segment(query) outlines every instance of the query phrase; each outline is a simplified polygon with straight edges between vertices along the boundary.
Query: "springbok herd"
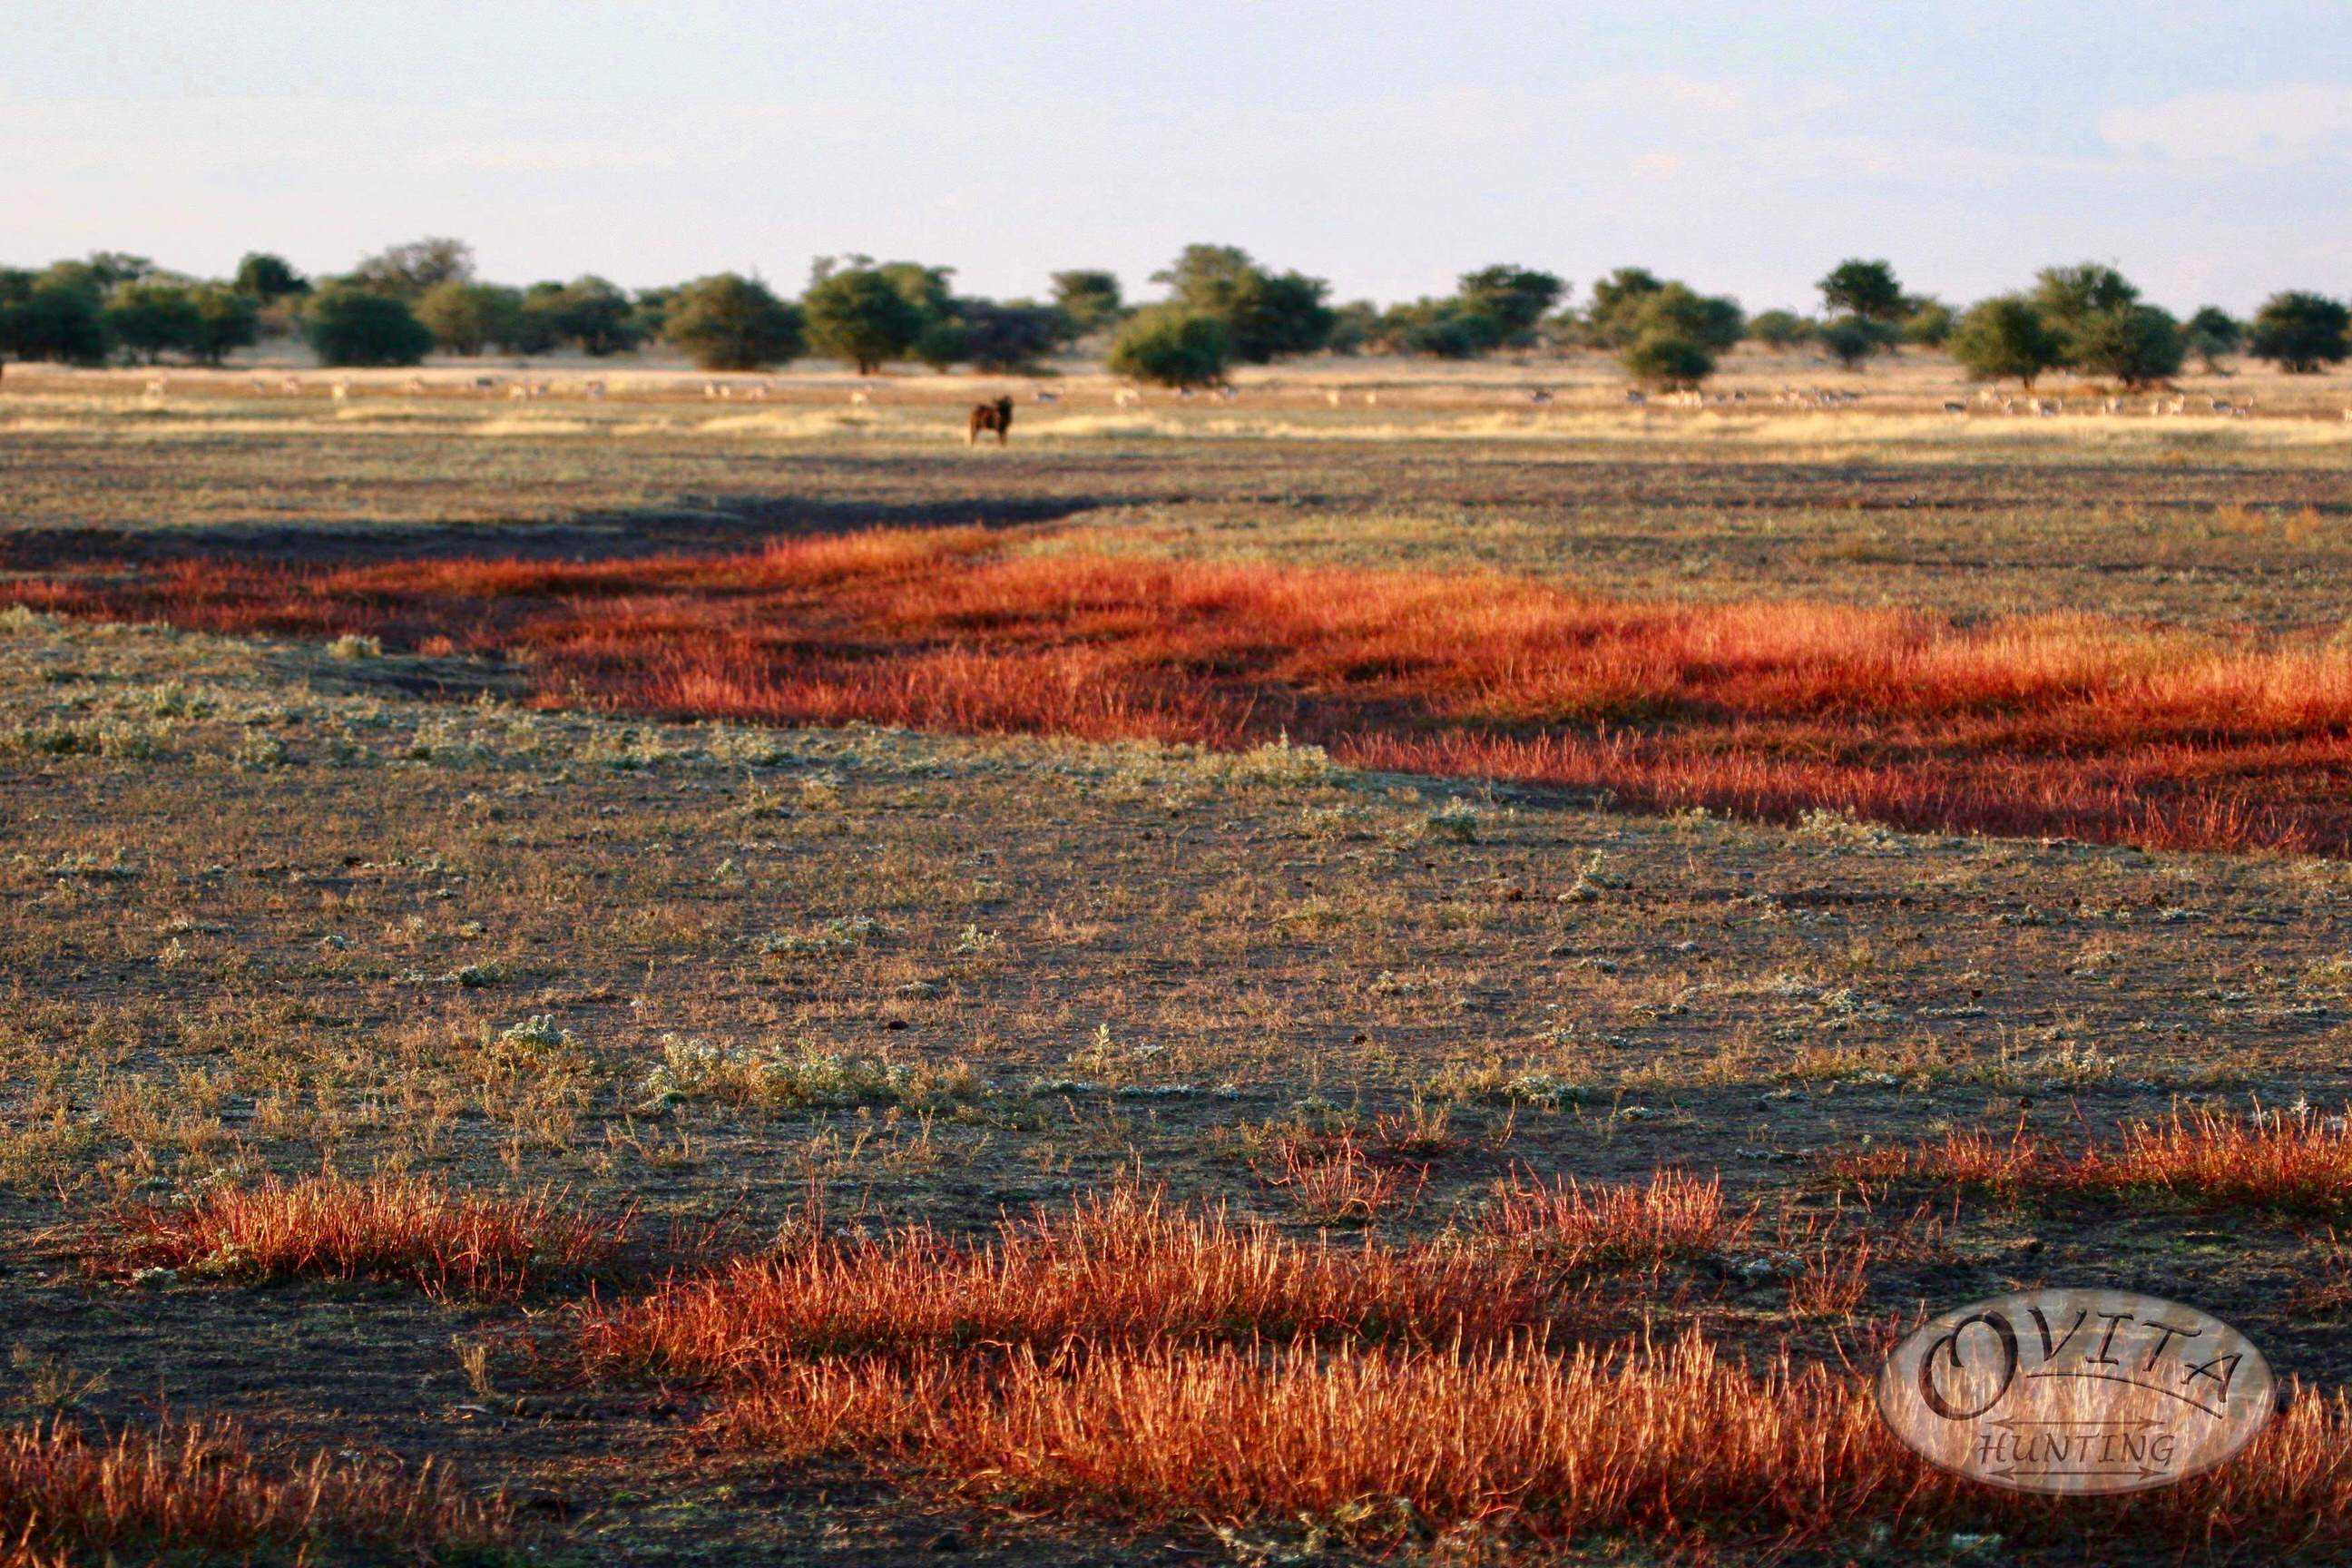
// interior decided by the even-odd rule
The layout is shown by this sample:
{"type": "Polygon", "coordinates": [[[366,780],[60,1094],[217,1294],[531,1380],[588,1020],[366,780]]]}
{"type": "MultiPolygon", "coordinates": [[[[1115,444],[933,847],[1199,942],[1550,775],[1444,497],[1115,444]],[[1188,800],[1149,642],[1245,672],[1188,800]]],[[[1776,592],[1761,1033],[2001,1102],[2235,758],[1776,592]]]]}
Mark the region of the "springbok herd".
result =
{"type": "MultiPolygon", "coordinates": [[[[415,374],[398,382],[287,374],[247,377],[250,393],[266,396],[324,395],[340,405],[358,395],[478,395],[523,401],[565,396],[601,402],[617,388],[604,378],[484,375],[436,382],[415,374]]],[[[2176,392],[2127,395],[2101,391],[2069,397],[2016,394],[1984,386],[1968,401],[1943,399],[1941,412],[1961,419],[1977,414],[2049,418],[2068,415],[2160,417],[2189,415],[2232,418],[2253,417],[2259,401],[2176,392]]],[[[1629,408],[1732,409],[1757,407],[1828,411],[1861,405],[1872,395],[1848,388],[1782,386],[1769,395],[1743,390],[1622,391],[1622,405],[1629,408]]],[[[1381,406],[1381,391],[1268,385],[1247,389],[1226,383],[1212,388],[1146,389],[1121,384],[1108,389],[1108,401],[1115,409],[1139,408],[1150,397],[1174,402],[1317,396],[1335,410],[1354,400],[1366,407],[1381,406]]],[[[712,376],[701,379],[698,391],[704,400],[763,402],[790,391],[790,383],[773,376],[712,376]]],[[[646,395],[692,394],[692,379],[656,376],[619,384],[617,390],[646,395]]],[[[1549,387],[1496,392],[1507,402],[1538,407],[1555,406],[1559,395],[1549,387]]],[[[891,390],[892,383],[869,378],[845,395],[853,407],[868,408],[891,390]]],[[[173,378],[158,374],[143,381],[141,396],[148,405],[161,404],[173,390],[173,378]]],[[[184,391],[215,391],[223,382],[202,374],[182,378],[184,391]]],[[[1037,389],[1029,395],[1040,405],[1055,405],[1081,393],[1037,389]]],[[[926,404],[933,399],[918,391],[904,401],[926,404]]],[[[2342,421],[2352,424],[2352,404],[2340,409],[2342,421]]]]}

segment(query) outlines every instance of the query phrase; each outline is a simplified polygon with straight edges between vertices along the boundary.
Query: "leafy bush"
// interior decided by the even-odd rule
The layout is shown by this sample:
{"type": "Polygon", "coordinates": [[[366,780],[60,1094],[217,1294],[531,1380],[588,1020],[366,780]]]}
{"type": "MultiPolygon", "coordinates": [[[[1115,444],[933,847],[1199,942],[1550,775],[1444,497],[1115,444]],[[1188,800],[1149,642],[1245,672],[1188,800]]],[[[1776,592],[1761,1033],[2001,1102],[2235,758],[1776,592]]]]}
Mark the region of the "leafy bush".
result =
{"type": "Polygon", "coordinates": [[[2347,343],[2347,331],[2352,330],[2352,311],[2335,300],[2306,291],[2284,291],[2270,297],[2258,310],[2246,335],[2246,350],[2256,358],[2268,360],[2290,374],[2311,374],[2345,360],[2352,345],[2347,343]]]}
{"type": "Polygon", "coordinates": [[[1813,339],[1819,330],[1816,323],[1788,310],[1777,309],[1764,311],[1750,320],[1747,333],[1750,339],[1776,351],[1786,351],[1813,339]]]}
{"type": "Polygon", "coordinates": [[[1820,326],[1817,336],[1822,343],[1844,368],[1854,369],[1870,358],[1892,349],[1900,339],[1900,330],[1888,321],[1854,314],[1835,316],[1820,326]]]}
{"type": "Polygon", "coordinates": [[[340,282],[319,290],[309,302],[303,313],[305,335],[322,363],[331,366],[388,366],[418,364],[434,345],[434,335],[402,300],[340,282]]]}
{"type": "Polygon", "coordinates": [[[1062,315],[1070,339],[1115,325],[1126,316],[1120,285],[1116,275],[1107,270],[1079,269],[1056,272],[1052,277],[1054,303],[1062,315]]]}
{"type": "Polygon", "coordinates": [[[1817,286],[1830,315],[1846,315],[1868,322],[1891,325],[1900,321],[1911,307],[1889,262],[1883,260],[1847,259],[1822,279],[1817,286]]]}
{"type": "Polygon", "coordinates": [[[463,355],[478,355],[492,343],[514,344],[521,309],[521,298],[513,289],[454,279],[435,286],[419,300],[415,311],[443,350],[463,355]]]}
{"type": "Polygon", "coordinates": [[[2013,294],[1988,300],[1969,310],[1958,324],[1948,345],[1954,357],[1973,378],[1990,380],[2015,376],[2030,390],[2041,374],[2063,362],[2060,342],[2033,304],[2022,296],[2013,294]]]}
{"type": "Polygon", "coordinates": [[[2069,363],[2078,371],[2138,387],[2168,380],[2180,370],[2184,356],[2184,343],[2178,324],[2168,311],[2145,304],[2131,304],[2094,312],[2076,322],[2069,345],[2069,363]]]}
{"type": "Polygon", "coordinates": [[[2183,326],[2184,347],[2199,356],[2203,369],[2209,374],[2219,373],[2221,356],[2236,353],[2244,342],[2244,326],[2222,309],[2210,305],[2200,308],[2183,326]]]}
{"type": "Polygon", "coordinates": [[[1171,306],[1159,306],[1137,313],[1118,332],[1107,362],[1111,373],[1132,379],[1177,388],[1213,385],[1223,381],[1232,353],[1231,340],[1223,322],[1213,317],[1171,306]]]}
{"type": "Polygon", "coordinates": [[[903,357],[912,350],[929,323],[925,310],[881,268],[865,267],[835,271],[814,283],[803,299],[808,341],[818,352],[841,360],[863,374],[870,374],[887,361],[903,357]]]}
{"type": "Polygon", "coordinates": [[[761,282],[729,272],[701,279],[680,289],[667,310],[663,336],[684,351],[705,370],[751,370],[789,361],[803,352],[803,321],[800,311],[776,298],[761,282]]]}
{"type": "Polygon", "coordinates": [[[1278,357],[1317,352],[1327,342],[1336,316],[1325,300],[1328,284],[1291,270],[1278,275],[1264,270],[1240,247],[1198,244],[1188,247],[1172,266],[1152,276],[1171,288],[1171,303],[1192,314],[1209,317],[1225,327],[1231,358],[1262,364],[1278,357]]]}

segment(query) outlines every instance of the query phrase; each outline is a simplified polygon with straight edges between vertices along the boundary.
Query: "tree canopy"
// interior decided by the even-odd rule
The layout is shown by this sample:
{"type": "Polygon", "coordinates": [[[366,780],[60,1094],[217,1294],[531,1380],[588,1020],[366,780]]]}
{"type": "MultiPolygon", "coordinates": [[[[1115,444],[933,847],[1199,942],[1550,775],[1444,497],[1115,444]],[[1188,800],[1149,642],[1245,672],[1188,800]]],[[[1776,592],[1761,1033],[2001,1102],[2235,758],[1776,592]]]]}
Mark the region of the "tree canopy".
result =
{"type": "Polygon", "coordinates": [[[667,306],[663,335],[688,353],[699,367],[708,370],[756,370],[792,360],[803,352],[803,312],[778,299],[762,282],[729,272],[707,277],[682,287],[667,306]]]}

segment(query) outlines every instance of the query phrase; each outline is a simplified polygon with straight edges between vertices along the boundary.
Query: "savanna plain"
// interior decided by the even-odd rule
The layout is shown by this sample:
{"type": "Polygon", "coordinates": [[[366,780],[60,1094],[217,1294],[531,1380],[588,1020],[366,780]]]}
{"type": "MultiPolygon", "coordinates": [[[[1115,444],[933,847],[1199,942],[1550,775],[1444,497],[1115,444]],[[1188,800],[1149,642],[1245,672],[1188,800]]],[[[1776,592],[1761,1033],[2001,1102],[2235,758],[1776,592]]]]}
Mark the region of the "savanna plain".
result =
{"type": "Polygon", "coordinates": [[[2351,437],[2339,380],[2242,373],[2225,390],[2250,418],[2065,388],[2047,416],[1979,399],[1932,356],[1849,375],[1744,351],[1696,405],[1629,405],[1603,369],[1305,362],[1202,397],[1126,396],[1085,366],[1019,384],[1010,443],[965,445],[978,378],[472,373],[7,373],[0,429],[0,1561],[388,1563],[2341,1561],[2352,1557],[2352,1141],[2351,437]],[[2166,1491],[2061,1502],[1977,1488],[1916,1461],[1878,1426],[1868,1380],[1907,1328],[1958,1302],[2049,1282],[2189,1300],[2246,1331],[2288,1384],[2286,1410],[2241,1459],[2166,1491]]]}

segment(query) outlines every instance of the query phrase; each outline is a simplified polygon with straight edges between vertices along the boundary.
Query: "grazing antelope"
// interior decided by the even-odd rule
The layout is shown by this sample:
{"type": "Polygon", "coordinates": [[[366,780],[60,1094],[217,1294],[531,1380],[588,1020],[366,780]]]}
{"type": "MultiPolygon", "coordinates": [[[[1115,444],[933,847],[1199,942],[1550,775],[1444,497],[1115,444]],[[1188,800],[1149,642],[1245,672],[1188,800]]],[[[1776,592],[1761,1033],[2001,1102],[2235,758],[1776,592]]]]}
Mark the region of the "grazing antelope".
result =
{"type": "Polygon", "coordinates": [[[852,406],[863,407],[870,405],[870,395],[865,389],[854,389],[850,395],[849,400],[852,406]]]}
{"type": "Polygon", "coordinates": [[[1342,401],[1341,394],[1337,390],[1327,390],[1326,396],[1328,404],[1330,407],[1337,408],[1341,406],[1342,401]]]}
{"type": "Polygon", "coordinates": [[[1013,400],[1009,396],[1001,396],[992,403],[977,404],[972,408],[968,420],[967,445],[974,445],[983,432],[995,432],[1001,447],[1006,444],[1013,416],[1013,400]]]}
{"type": "Polygon", "coordinates": [[[330,395],[332,402],[338,405],[345,404],[350,396],[350,384],[347,381],[338,380],[330,386],[330,395]]]}
{"type": "MultiPolygon", "coordinates": [[[[1114,396],[1115,406],[1125,408],[1136,405],[1141,402],[1140,394],[1131,389],[1121,388],[1116,391],[1114,396]]],[[[1336,402],[1336,393],[1334,396],[1336,402]]]]}
{"type": "Polygon", "coordinates": [[[147,382],[143,390],[143,397],[152,400],[160,400],[165,395],[169,382],[164,378],[154,378],[147,382]]]}
{"type": "Polygon", "coordinates": [[[2123,405],[2121,398],[2110,396],[2103,399],[2102,411],[2108,415],[2119,415],[2122,411],[2123,405]]]}
{"type": "Polygon", "coordinates": [[[1645,406],[1648,401],[1646,395],[1638,390],[1628,389],[1624,395],[1624,402],[1628,406],[1645,406]]]}
{"type": "Polygon", "coordinates": [[[1367,407],[1378,405],[1379,396],[1378,393],[1373,391],[1367,391],[1364,400],[1367,407]]]}
{"type": "Polygon", "coordinates": [[[2058,405],[2053,401],[2037,398],[2033,402],[2033,411],[2036,416],[2042,417],[2056,417],[2060,411],[2058,405]]]}
{"type": "Polygon", "coordinates": [[[404,384],[405,390],[412,394],[424,394],[427,389],[427,384],[422,375],[412,375],[404,384]]]}
{"type": "Polygon", "coordinates": [[[703,393],[707,400],[717,400],[720,395],[719,385],[715,381],[707,380],[704,384],[703,393]]]}
{"type": "Polygon", "coordinates": [[[2347,423],[2352,423],[2352,405],[2347,405],[2342,412],[2343,420],[2347,423]]]}
{"type": "Polygon", "coordinates": [[[520,383],[510,384],[508,388],[508,399],[516,401],[528,399],[530,395],[528,385],[520,383]]]}

